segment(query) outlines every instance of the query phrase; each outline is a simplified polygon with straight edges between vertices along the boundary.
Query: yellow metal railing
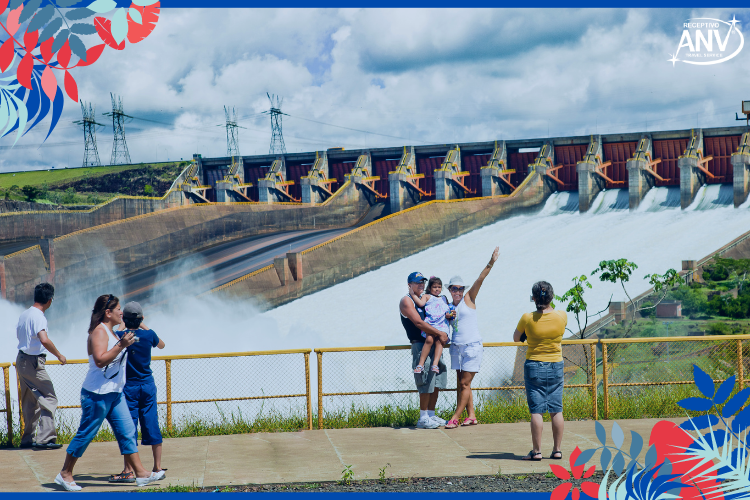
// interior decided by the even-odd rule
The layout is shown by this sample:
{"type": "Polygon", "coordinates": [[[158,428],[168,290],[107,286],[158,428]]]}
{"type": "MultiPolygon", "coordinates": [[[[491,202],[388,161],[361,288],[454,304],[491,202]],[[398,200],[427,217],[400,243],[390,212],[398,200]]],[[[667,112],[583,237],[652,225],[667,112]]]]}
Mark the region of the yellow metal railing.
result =
{"type": "MultiPolygon", "coordinates": [[[[173,410],[175,405],[278,399],[305,398],[306,414],[306,428],[312,429],[312,416],[309,357],[312,349],[294,349],[290,350],[259,351],[193,355],[158,356],[152,357],[152,368],[160,400],[156,403],[166,407],[166,429],[171,431],[174,423],[173,410]],[[287,358],[287,368],[283,368],[284,360],[276,361],[283,356],[300,354],[304,356],[304,386],[296,362],[287,358]],[[277,389],[284,385],[291,385],[300,390],[283,393],[266,393],[264,385],[277,389]],[[175,397],[175,380],[179,381],[178,393],[187,397],[175,397]],[[200,368],[190,366],[195,359],[204,363],[200,368]],[[216,366],[205,366],[210,359],[216,366]],[[268,362],[268,357],[275,361],[268,362]]],[[[65,366],[58,361],[47,361],[46,366],[54,382],[58,398],[61,403],[56,409],[63,410],[80,408],[80,404],[67,404],[80,390],[87,370],[88,360],[68,360],[65,366]]],[[[23,432],[23,414],[19,404],[19,418],[23,432]]],[[[18,392],[20,402],[20,382],[18,392]]],[[[5,397],[9,400],[9,390],[5,397]]],[[[8,381],[6,373],[6,386],[8,381]]]]}
{"type": "Polygon", "coordinates": [[[10,392],[10,378],[9,369],[12,363],[0,363],[3,373],[4,389],[5,398],[4,396],[5,405],[4,409],[0,410],[0,411],[6,413],[7,435],[8,446],[12,444],[13,434],[13,429],[12,412],[10,392]]]}

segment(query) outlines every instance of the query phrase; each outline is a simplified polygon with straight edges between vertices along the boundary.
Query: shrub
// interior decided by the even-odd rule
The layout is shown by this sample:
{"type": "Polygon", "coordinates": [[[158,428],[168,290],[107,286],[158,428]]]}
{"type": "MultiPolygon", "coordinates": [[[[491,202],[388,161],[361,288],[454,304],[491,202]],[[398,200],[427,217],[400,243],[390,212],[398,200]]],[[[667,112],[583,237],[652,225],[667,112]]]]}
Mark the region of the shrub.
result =
{"type": "Polygon", "coordinates": [[[71,188],[66,189],[64,194],[62,197],[62,203],[67,204],[72,204],[76,203],[76,192],[74,188],[70,187],[71,188]]]}
{"type": "Polygon", "coordinates": [[[145,195],[150,196],[153,194],[153,190],[154,191],[152,186],[147,184],[147,185],[144,186],[144,191],[145,195]]]}
{"type": "Polygon", "coordinates": [[[716,322],[714,323],[709,323],[707,331],[710,335],[727,335],[732,333],[730,326],[723,322],[716,322]]]}
{"type": "Polygon", "coordinates": [[[40,193],[39,189],[33,186],[25,185],[21,190],[25,197],[27,201],[31,202],[38,197],[40,193]]]}

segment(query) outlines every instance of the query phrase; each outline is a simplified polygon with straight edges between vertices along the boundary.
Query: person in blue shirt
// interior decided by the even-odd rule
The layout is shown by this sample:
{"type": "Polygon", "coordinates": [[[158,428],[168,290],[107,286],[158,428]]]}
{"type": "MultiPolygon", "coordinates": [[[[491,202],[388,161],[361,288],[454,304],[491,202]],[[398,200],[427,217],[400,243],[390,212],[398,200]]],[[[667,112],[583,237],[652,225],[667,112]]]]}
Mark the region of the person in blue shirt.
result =
{"type": "MultiPolygon", "coordinates": [[[[122,335],[128,332],[133,332],[138,340],[129,347],[126,368],[126,383],[123,391],[136,431],[136,443],[138,435],[138,423],[140,422],[142,439],[141,445],[151,445],[154,459],[153,472],[161,472],[162,438],[158,423],[157,406],[157,391],[150,364],[152,348],[164,349],[165,343],[155,333],[144,325],[142,308],[138,302],[129,302],[123,309],[123,319],[126,330],[117,333],[122,335]]],[[[122,474],[110,476],[109,482],[134,482],[136,477],[126,461],[122,474]]]]}

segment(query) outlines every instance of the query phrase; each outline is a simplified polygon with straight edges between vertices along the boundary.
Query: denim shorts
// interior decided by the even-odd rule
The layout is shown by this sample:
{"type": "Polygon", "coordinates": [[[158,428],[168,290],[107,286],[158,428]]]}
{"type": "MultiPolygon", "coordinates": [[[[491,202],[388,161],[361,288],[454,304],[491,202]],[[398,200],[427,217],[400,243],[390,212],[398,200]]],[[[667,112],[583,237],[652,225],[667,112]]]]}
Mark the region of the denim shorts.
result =
{"type": "Polygon", "coordinates": [[[142,441],[141,445],[157,445],[162,443],[163,441],[158,422],[157,405],[157,388],[153,382],[147,382],[142,384],[126,384],[123,393],[125,398],[134,424],[136,440],[138,423],[140,421],[142,441]]]}
{"type": "Polygon", "coordinates": [[[564,361],[554,362],[544,362],[532,360],[526,360],[524,366],[524,380],[529,409],[531,414],[559,413],[563,411],[562,400],[564,381],[564,361]]]}
{"type": "MultiPolygon", "coordinates": [[[[425,363],[425,368],[421,374],[414,374],[415,385],[420,394],[427,393],[432,394],[435,388],[444,389],[447,387],[447,368],[441,357],[438,361],[439,373],[432,372],[430,368],[434,364],[433,360],[435,352],[435,346],[434,343],[425,363]]],[[[411,344],[412,362],[412,371],[418,365],[424,343],[419,342],[411,344]]]]}

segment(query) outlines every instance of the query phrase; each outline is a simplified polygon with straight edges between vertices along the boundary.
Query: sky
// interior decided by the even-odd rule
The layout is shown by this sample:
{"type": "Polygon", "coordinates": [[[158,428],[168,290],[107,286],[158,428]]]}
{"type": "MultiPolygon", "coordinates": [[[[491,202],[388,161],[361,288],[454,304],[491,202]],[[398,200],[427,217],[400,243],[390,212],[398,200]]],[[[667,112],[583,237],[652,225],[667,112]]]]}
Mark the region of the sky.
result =
{"type": "MultiPolygon", "coordinates": [[[[118,52],[108,48],[93,66],[73,70],[81,100],[95,104],[98,121],[97,146],[103,164],[109,164],[113,141],[111,119],[101,114],[111,110],[110,91],[123,97],[124,112],[134,117],[124,127],[132,162],[189,159],[195,152],[207,157],[227,155],[224,106],[235,107],[239,121],[239,146],[241,155],[268,154],[271,134],[268,93],[283,97],[283,135],[288,152],[323,150],[332,146],[353,149],[708,127],[733,126],[742,99],[750,99],[746,86],[750,72],[750,46],[725,63],[702,66],[668,62],[680,42],[683,21],[692,18],[736,19],[750,22],[750,10],[631,9],[493,9],[164,9],[151,36],[118,52]]],[[[67,98],[60,123],[44,144],[49,121],[45,120],[13,146],[14,134],[0,139],[0,172],[81,166],[84,150],[82,129],[71,122],[81,119],[80,105],[67,98]]],[[[88,47],[100,43],[96,34],[82,37],[88,47]]]]}

